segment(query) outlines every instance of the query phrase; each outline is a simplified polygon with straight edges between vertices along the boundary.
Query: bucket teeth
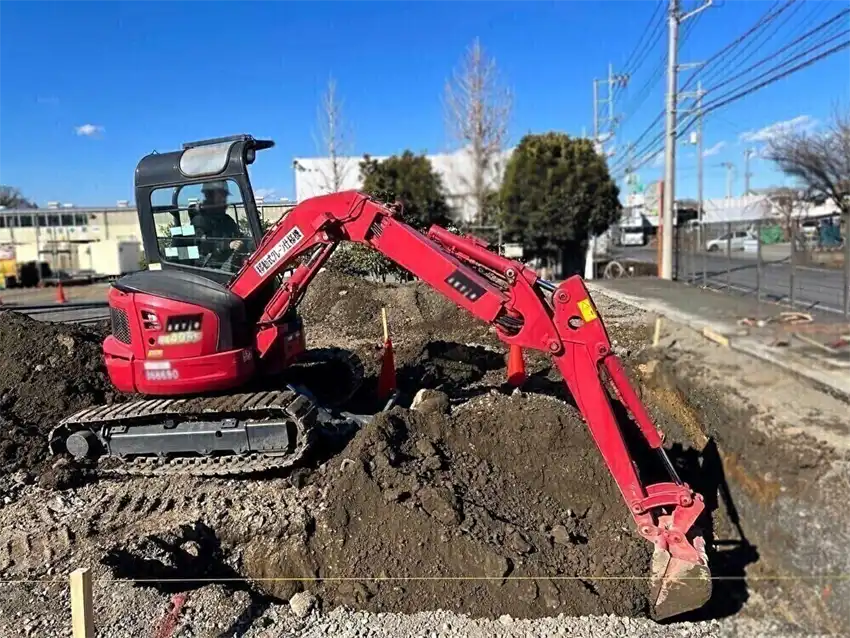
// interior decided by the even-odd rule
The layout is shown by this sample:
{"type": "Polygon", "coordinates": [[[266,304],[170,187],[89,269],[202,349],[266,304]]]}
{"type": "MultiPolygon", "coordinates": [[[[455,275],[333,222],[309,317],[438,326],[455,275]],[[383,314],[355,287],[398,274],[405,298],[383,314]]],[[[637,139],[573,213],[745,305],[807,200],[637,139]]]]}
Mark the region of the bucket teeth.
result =
{"type": "MultiPolygon", "coordinates": [[[[700,608],[710,599],[712,591],[711,574],[706,561],[695,563],[674,557],[668,551],[655,546],[651,567],[650,600],[652,604],[652,615],[655,620],[662,620],[700,608]]],[[[694,544],[698,548],[704,546],[704,540],[699,536],[694,544]]]]}

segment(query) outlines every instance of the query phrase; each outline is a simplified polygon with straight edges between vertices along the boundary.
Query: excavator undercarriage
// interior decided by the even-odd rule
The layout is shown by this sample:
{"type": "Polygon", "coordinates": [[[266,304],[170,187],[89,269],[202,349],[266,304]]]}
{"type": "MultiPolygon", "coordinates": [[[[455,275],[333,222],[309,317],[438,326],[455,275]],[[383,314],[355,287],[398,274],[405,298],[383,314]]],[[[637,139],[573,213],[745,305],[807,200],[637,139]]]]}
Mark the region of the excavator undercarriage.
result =
{"type": "Polygon", "coordinates": [[[325,436],[351,422],[334,418],[304,395],[291,389],[275,391],[227,395],[222,397],[185,399],[147,399],[83,410],[67,418],[51,433],[50,444],[54,453],[66,450],[78,459],[90,458],[100,461],[99,470],[106,474],[149,476],[175,474],[206,476],[233,476],[294,467],[311,450],[320,434],[325,436]],[[115,457],[125,462],[115,464],[115,457]]]}
{"type": "Polygon", "coordinates": [[[401,211],[354,190],[310,198],[297,205],[263,234],[245,167],[271,142],[240,136],[184,145],[184,151],[146,156],[136,170],[136,200],[150,269],[115,281],[109,295],[114,333],[104,341],[105,362],[113,385],[120,391],[142,395],[139,400],[88,409],[68,417],[51,433],[50,451],[94,460],[104,473],[145,476],[178,473],[206,476],[233,476],[295,467],[313,450],[332,446],[369,418],[327,407],[297,382],[235,395],[258,378],[268,380],[311,359],[297,307],[310,283],[342,242],[354,242],[370,247],[418,277],[454,303],[495,328],[500,340],[509,346],[548,352],[562,375],[642,537],[654,545],[651,581],[655,618],[666,618],[703,606],[712,592],[704,541],[697,527],[705,502],[677,474],[662,445],[663,440],[613,351],[603,322],[580,276],[556,284],[541,279],[527,265],[499,256],[478,239],[433,226],[424,234],[404,223],[401,211]],[[232,180],[229,192],[241,192],[244,213],[251,232],[237,239],[207,234],[210,228],[237,227],[235,220],[222,224],[215,205],[186,200],[186,188],[221,191],[220,180],[232,180]],[[648,481],[647,455],[668,480],[648,481]],[[617,398],[632,418],[626,423],[619,422],[611,401],[617,398]],[[635,454],[628,441],[638,440],[644,454],[635,454]]]}

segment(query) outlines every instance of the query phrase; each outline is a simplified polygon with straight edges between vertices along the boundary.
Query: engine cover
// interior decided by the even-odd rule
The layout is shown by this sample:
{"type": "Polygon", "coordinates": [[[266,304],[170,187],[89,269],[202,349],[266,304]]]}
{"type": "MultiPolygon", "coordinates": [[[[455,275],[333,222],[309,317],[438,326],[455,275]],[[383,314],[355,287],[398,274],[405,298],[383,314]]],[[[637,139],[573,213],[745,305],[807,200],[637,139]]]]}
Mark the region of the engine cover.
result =
{"type": "Polygon", "coordinates": [[[139,292],[128,292],[113,286],[109,293],[112,333],[105,341],[103,346],[106,366],[112,383],[121,391],[155,395],[182,395],[228,389],[244,384],[254,373],[255,362],[250,342],[235,348],[232,336],[221,339],[222,321],[214,310],[176,300],[139,292]]]}
{"type": "MultiPolygon", "coordinates": [[[[112,322],[112,333],[103,344],[106,367],[112,382],[120,391],[169,396],[212,392],[239,387],[255,374],[258,363],[255,356],[255,330],[246,320],[243,300],[221,285],[194,274],[172,270],[134,273],[117,281],[110,290],[108,297],[112,322]]],[[[300,318],[279,326],[287,338],[281,339],[283,351],[275,354],[285,363],[295,358],[304,350],[305,342],[300,318]]]]}

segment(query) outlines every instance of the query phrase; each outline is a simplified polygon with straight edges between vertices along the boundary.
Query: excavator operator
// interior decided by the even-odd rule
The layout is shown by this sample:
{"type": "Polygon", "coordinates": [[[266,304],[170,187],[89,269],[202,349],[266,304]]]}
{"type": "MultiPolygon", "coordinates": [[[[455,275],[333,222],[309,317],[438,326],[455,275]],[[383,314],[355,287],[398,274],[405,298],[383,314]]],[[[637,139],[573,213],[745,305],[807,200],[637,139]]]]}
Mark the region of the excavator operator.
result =
{"type": "Polygon", "coordinates": [[[213,181],[202,184],[203,199],[191,219],[191,223],[200,242],[200,246],[205,262],[220,264],[222,269],[238,269],[239,263],[235,263],[241,256],[236,254],[245,244],[245,236],[234,219],[227,214],[229,191],[226,181],[213,181]],[[233,239],[227,243],[226,239],[233,239]]]}

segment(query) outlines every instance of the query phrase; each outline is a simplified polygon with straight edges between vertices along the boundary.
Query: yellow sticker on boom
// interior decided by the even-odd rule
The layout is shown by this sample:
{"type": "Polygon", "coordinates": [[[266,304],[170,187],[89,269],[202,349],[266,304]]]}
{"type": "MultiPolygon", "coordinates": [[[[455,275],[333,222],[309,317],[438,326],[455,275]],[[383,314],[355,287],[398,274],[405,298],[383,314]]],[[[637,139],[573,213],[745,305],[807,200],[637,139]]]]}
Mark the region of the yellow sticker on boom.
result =
{"type": "Polygon", "coordinates": [[[597,319],[597,314],[590,299],[589,298],[579,301],[577,305],[583,320],[587,323],[597,319]]]}

